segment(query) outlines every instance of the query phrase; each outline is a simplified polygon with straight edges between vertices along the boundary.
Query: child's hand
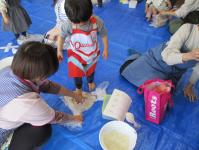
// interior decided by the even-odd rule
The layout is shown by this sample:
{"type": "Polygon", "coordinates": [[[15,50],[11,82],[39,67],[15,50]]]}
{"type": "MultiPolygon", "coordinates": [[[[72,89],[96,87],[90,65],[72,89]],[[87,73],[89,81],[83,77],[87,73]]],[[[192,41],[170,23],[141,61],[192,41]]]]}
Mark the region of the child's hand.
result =
{"type": "Polygon", "coordinates": [[[60,63],[63,59],[63,52],[61,51],[57,51],[57,57],[60,63]]]}
{"type": "Polygon", "coordinates": [[[9,17],[7,17],[9,16],[5,17],[4,16],[3,21],[6,25],[9,24],[9,17]]]}
{"type": "Polygon", "coordinates": [[[190,103],[191,102],[193,102],[197,99],[197,95],[196,97],[194,90],[193,89],[193,84],[189,83],[188,84],[185,88],[184,91],[184,96],[189,98],[190,103]]]}
{"type": "Polygon", "coordinates": [[[104,59],[108,59],[108,50],[104,50],[103,53],[104,54],[102,54],[104,59]]]}

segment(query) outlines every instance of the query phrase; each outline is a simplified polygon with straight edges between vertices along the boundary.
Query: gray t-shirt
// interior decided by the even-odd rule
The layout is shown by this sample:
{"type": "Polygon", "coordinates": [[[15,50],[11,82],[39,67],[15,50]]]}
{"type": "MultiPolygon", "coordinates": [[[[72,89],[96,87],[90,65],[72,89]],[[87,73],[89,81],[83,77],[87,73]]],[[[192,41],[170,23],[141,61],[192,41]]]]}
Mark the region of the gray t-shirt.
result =
{"type": "MultiPolygon", "coordinates": [[[[168,65],[172,65],[181,64],[183,63],[182,57],[183,53],[184,53],[197,49],[199,50],[199,29],[197,25],[187,24],[185,24],[180,27],[180,28],[171,38],[169,42],[166,44],[168,44],[161,54],[163,59],[168,65]]],[[[197,63],[193,69],[193,71],[192,75],[190,79],[190,82],[194,84],[199,78],[199,63],[197,63]]]]}
{"type": "MultiPolygon", "coordinates": [[[[61,36],[65,39],[67,37],[71,36],[72,34],[72,22],[68,20],[67,22],[62,23],[61,28],[61,36]]],[[[103,22],[99,17],[95,16],[94,16],[96,19],[97,30],[98,34],[102,37],[107,36],[107,30],[103,22]]],[[[93,25],[89,20],[87,23],[80,25],[81,24],[77,24],[77,28],[82,30],[85,31],[91,31],[89,30],[93,29],[93,25]]]]}

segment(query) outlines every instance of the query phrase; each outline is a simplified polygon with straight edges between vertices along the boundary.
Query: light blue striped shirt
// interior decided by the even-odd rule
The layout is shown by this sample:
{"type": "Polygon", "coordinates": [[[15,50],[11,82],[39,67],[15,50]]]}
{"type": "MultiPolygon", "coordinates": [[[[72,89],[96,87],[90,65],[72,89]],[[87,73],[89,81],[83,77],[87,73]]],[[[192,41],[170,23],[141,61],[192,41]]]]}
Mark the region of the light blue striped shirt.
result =
{"type": "MultiPolygon", "coordinates": [[[[15,98],[19,96],[32,91],[31,89],[19,81],[18,79],[13,73],[10,67],[8,67],[1,70],[0,71],[0,105],[0,109],[15,98]]],[[[14,132],[14,130],[7,130],[0,128],[0,148],[10,134],[14,132]]],[[[1,117],[0,120],[2,119],[1,117]]]]}

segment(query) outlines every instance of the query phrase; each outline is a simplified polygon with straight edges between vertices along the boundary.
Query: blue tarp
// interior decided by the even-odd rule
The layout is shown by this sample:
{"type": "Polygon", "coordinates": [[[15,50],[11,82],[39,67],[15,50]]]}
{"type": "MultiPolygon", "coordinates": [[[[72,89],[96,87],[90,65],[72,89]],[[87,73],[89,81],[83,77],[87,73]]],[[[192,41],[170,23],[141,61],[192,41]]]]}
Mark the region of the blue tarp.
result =
{"type": "MultiPolygon", "coordinates": [[[[167,113],[161,125],[156,125],[145,120],[144,115],[144,107],[143,96],[136,93],[136,88],[119,76],[119,67],[127,56],[127,48],[133,48],[143,53],[149,48],[153,47],[169,39],[168,27],[166,26],[156,29],[149,26],[145,19],[144,10],[144,2],[140,3],[136,9],[129,9],[127,5],[121,5],[117,0],[113,0],[109,3],[105,4],[103,8],[94,8],[94,12],[103,19],[108,29],[109,41],[109,59],[106,61],[101,58],[98,64],[95,78],[96,84],[106,81],[110,82],[107,92],[110,94],[116,88],[124,91],[130,95],[133,102],[130,111],[134,113],[136,120],[141,124],[141,128],[137,130],[138,134],[138,138],[135,150],[199,150],[199,102],[191,103],[184,97],[181,89],[175,97],[174,95],[174,108],[167,113]]],[[[41,148],[44,150],[101,150],[98,139],[99,129],[108,121],[103,119],[102,120],[101,111],[102,103],[97,101],[92,108],[84,113],[84,121],[83,128],[78,130],[72,131],[64,127],[56,125],[53,126],[53,133],[51,139],[41,148]]],[[[55,16],[51,0],[24,0],[22,3],[29,13],[33,22],[29,32],[32,33],[38,33],[45,34],[55,23],[55,16]]],[[[61,64],[59,70],[51,79],[73,90],[75,89],[73,82],[73,80],[67,77],[67,70],[66,63],[67,57],[61,64]]],[[[67,112],[71,112],[65,106],[58,96],[52,95],[42,95],[50,106],[51,106],[55,109],[67,112]]],[[[6,43],[12,42],[15,46],[16,42],[14,36],[10,33],[0,31],[0,47],[8,44],[6,43]]],[[[0,49],[0,59],[12,55],[12,51],[6,52],[0,49]]],[[[88,86],[84,84],[84,90],[88,91],[88,86]]]]}

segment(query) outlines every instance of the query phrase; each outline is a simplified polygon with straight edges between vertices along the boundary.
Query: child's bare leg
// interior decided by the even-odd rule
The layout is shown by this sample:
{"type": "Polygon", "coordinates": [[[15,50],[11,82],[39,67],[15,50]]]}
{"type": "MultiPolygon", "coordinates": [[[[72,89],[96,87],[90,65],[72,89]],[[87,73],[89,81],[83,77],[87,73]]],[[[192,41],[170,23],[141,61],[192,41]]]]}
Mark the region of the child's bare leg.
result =
{"type": "Polygon", "coordinates": [[[147,21],[150,21],[152,17],[152,8],[150,6],[147,10],[146,15],[147,21]]]}
{"type": "Polygon", "coordinates": [[[158,13],[157,9],[153,6],[152,11],[152,15],[154,16],[158,14],[158,13]]]}
{"type": "Polygon", "coordinates": [[[83,96],[82,91],[82,89],[80,89],[76,88],[76,91],[75,91],[78,95],[82,97],[83,96]]]}
{"type": "Polygon", "coordinates": [[[94,90],[96,86],[94,82],[94,72],[89,76],[87,78],[88,83],[89,91],[93,91],[94,90]]]}
{"type": "Polygon", "coordinates": [[[82,96],[82,78],[80,77],[75,77],[74,79],[76,87],[76,93],[80,96],[82,96]]]}
{"type": "Polygon", "coordinates": [[[93,91],[94,90],[96,86],[94,82],[90,83],[88,83],[89,91],[93,91]]]}

